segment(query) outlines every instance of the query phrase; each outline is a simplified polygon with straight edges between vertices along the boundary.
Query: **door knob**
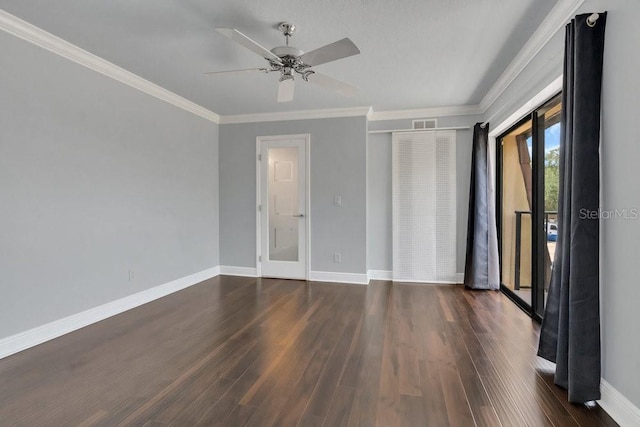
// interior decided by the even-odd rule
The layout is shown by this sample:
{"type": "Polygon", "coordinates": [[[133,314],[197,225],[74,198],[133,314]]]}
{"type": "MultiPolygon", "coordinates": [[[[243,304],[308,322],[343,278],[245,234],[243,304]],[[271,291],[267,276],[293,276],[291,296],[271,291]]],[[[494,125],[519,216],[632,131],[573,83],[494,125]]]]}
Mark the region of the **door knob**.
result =
{"type": "Polygon", "coordinates": [[[299,218],[304,217],[304,214],[296,214],[294,215],[293,216],[293,217],[297,217],[299,218]]]}

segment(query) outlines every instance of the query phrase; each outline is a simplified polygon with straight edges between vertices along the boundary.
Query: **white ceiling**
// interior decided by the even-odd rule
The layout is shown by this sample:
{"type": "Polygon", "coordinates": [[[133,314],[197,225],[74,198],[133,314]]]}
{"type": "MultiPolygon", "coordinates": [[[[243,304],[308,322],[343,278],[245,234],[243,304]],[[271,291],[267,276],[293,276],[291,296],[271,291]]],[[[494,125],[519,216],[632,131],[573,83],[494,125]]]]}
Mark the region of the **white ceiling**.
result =
{"type": "Polygon", "coordinates": [[[313,1],[287,0],[58,0],[0,0],[0,8],[206,108],[223,115],[364,106],[371,106],[378,111],[478,104],[558,0],[317,0],[313,1]],[[214,31],[215,27],[234,27],[268,48],[283,44],[283,37],[275,28],[280,21],[294,22],[298,28],[290,43],[306,52],[347,36],[362,50],[360,55],[316,67],[317,71],[360,86],[359,96],[346,98],[298,80],[294,102],[280,104],[276,102],[278,74],[246,74],[205,77],[202,72],[265,66],[266,62],[255,54],[237,45],[214,31]]]}

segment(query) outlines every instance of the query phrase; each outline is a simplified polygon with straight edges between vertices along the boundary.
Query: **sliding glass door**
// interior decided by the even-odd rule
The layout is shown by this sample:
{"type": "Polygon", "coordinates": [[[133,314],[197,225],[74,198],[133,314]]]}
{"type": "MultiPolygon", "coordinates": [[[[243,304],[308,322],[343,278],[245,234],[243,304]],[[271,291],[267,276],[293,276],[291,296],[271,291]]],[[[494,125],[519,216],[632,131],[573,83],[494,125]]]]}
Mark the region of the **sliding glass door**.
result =
{"type": "Polygon", "coordinates": [[[548,289],[556,240],[558,232],[557,211],[558,189],[558,161],[560,134],[561,97],[558,95],[523,119],[498,138],[498,186],[499,240],[501,263],[501,287],[506,294],[535,318],[541,319],[548,289]]]}

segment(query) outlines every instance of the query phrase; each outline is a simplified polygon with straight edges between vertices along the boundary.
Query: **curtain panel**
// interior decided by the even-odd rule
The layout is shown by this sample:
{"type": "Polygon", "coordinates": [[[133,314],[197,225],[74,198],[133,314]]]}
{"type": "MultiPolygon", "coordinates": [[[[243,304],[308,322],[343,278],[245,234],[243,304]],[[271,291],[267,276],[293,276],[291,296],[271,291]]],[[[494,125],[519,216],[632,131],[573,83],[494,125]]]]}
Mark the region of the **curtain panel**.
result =
{"type": "Polygon", "coordinates": [[[489,126],[488,122],[484,127],[478,122],[474,127],[473,138],[467,235],[466,256],[464,278],[464,285],[472,289],[499,289],[499,276],[498,253],[494,190],[491,184],[491,161],[488,151],[488,138],[489,126]]]}
{"type": "Polygon", "coordinates": [[[588,14],[578,15],[566,26],[563,91],[562,132],[560,147],[559,175],[558,239],[554,259],[550,287],[541,328],[538,355],[556,363],[555,383],[568,390],[569,402],[580,403],[600,399],[601,356],[599,298],[599,217],[593,214],[599,212],[599,158],[601,91],[606,13],[601,13],[594,26],[587,22],[588,14]]]}

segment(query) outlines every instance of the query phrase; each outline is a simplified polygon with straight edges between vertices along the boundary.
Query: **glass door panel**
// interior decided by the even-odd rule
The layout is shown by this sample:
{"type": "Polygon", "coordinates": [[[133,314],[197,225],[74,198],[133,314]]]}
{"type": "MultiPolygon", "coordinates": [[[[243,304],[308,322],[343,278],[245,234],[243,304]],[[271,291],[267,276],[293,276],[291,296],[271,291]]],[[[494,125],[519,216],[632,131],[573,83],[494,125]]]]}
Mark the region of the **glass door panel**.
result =
{"type": "Polygon", "coordinates": [[[269,247],[268,256],[270,261],[298,261],[298,147],[284,147],[282,148],[269,148],[268,153],[269,175],[268,193],[269,197],[268,209],[269,223],[269,247]]]}
{"type": "Polygon", "coordinates": [[[544,206],[544,212],[541,218],[540,261],[541,267],[540,278],[541,286],[538,287],[536,296],[535,313],[542,317],[550,282],[558,234],[559,159],[560,137],[561,126],[560,122],[561,116],[561,97],[557,96],[537,111],[538,123],[538,140],[542,153],[540,152],[542,181],[541,202],[544,206]]]}
{"type": "Polygon", "coordinates": [[[538,320],[542,318],[552,272],[556,243],[559,230],[558,215],[559,160],[561,109],[561,95],[558,95],[520,121],[498,139],[498,149],[499,171],[498,175],[499,201],[499,221],[501,268],[501,282],[504,292],[538,320]]]}
{"type": "Polygon", "coordinates": [[[527,306],[531,306],[532,272],[532,161],[532,120],[526,120],[513,130],[501,138],[502,192],[501,205],[501,238],[502,260],[501,282],[516,297],[527,306]]]}

